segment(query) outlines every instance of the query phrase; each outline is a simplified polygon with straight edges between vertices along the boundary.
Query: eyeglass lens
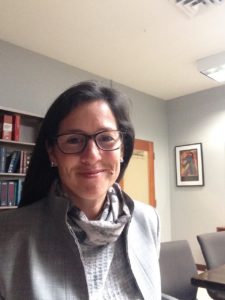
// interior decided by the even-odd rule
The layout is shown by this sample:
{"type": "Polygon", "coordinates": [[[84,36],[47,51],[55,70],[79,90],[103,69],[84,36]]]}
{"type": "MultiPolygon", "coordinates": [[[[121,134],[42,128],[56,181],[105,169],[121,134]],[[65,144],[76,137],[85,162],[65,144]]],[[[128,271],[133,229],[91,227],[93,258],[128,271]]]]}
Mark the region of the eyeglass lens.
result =
{"type": "Polygon", "coordinates": [[[89,135],[77,133],[65,134],[59,135],[57,138],[57,144],[59,149],[64,153],[65,153],[69,154],[82,152],[85,148],[87,144],[89,139],[94,139],[95,142],[98,147],[99,148],[105,151],[112,151],[117,149],[121,146],[122,142],[122,134],[120,131],[116,130],[113,130],[109,131],[105,131],[97,133],[93,135],[89,135]]]}

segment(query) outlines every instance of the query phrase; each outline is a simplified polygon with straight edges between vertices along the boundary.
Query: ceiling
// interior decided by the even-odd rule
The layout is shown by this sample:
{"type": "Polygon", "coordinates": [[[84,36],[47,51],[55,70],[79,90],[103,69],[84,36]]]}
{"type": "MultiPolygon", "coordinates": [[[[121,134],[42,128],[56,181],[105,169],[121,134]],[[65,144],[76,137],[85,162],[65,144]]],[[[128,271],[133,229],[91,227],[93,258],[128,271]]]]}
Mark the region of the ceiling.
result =
{"type": "Polygon", "coordinates": [[[216,82],[203,76],[198,72],[195,64],[196,60],[225,50],[225,4],[203,6],[195,16],[189,17],[170,0],[57,0],[0,0],[0,39],[4,40],[71,65],[120,83],[154,96],[166,100],[219,86],[216,82]]]}

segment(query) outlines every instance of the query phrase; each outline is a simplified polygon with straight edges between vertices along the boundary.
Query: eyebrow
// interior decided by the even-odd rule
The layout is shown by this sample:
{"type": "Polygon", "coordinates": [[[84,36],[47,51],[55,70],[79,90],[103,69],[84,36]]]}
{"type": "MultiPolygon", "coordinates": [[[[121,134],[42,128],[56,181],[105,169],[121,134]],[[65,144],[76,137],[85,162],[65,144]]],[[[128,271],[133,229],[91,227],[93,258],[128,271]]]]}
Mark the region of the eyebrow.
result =
{"type": "Polygon", "coordinates": [[[103,128],[99,128],[96,132],[89,133],[80,129],[69,129],[63,132],[57,134],[57,135],[72,134],[74,133],[79,134],[85,134],[89,135],[90,134],[94,134],[106,131],[117,130],[119,129],[117,128],[105,127],[101,127],[103,128]]]}

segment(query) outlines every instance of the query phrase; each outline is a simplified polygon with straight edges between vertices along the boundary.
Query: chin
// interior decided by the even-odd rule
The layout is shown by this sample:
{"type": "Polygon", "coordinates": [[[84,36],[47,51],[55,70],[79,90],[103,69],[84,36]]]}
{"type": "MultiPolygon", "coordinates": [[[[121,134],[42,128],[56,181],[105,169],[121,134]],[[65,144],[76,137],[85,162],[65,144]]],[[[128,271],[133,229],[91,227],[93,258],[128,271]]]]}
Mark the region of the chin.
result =
{"type": "Polygon", "coordinates": [[[84,198],[89,199],[98,199],[106,196],[107,192],[109,188],[109,186],[108,186],[104,188],[102,187],[98,188],[95,186],[91,188],[89,187],[83,194],[84,198]]]}

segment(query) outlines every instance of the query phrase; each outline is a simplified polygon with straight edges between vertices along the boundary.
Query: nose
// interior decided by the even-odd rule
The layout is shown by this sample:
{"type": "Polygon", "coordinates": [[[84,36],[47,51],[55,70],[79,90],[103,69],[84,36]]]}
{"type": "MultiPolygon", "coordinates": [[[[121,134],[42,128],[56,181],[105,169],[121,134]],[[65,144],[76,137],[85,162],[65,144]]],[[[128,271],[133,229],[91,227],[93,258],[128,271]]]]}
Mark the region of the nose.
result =
{"type": "Polygon", "coordinates": [[[88,140],[85,148],[81,154],[81,161],[87,163],[92,163],[100,159],[101,157],[100,150],[97,146],[93,138],[92,138],[88,139],[88,140]]]}

